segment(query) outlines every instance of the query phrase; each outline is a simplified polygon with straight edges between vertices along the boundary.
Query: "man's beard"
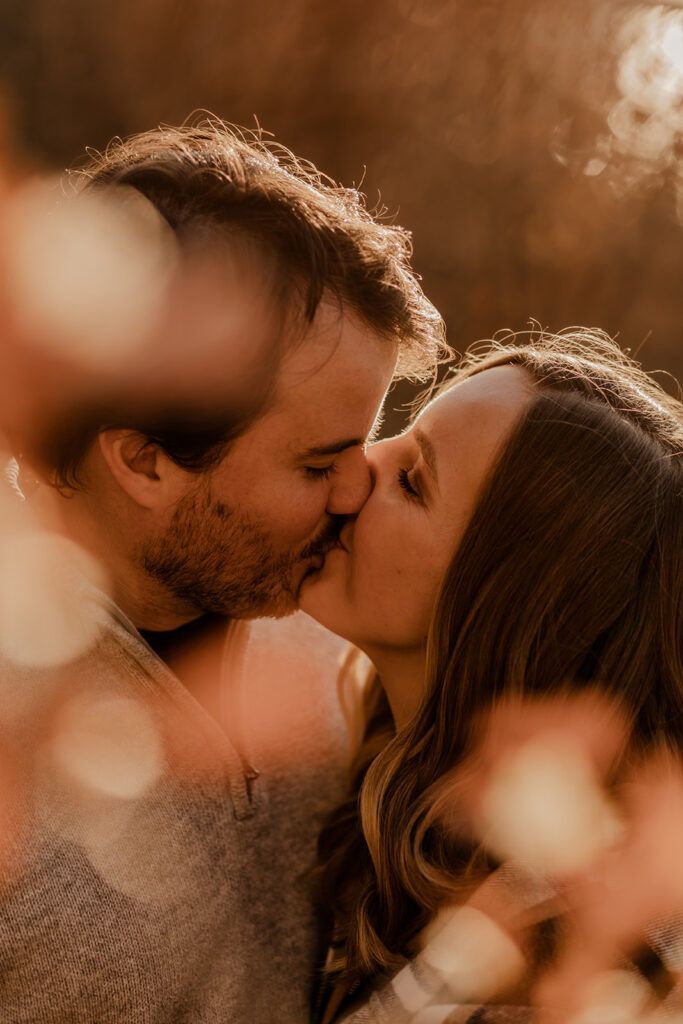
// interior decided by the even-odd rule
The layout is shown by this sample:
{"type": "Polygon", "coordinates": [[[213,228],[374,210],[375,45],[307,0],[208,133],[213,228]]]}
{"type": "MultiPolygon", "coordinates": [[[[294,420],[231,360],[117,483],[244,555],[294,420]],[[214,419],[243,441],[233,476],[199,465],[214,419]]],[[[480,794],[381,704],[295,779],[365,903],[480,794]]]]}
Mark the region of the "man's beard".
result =
{"type": "Polygon", "coordinates": [[[339,529],[333,525],[299,551],[278,554],[274,548],[270,534],[255,520],[237,508],[232,509],[214,498],[208,486],[203,485],[179,500],[166,533],[143,544],[139,557],[143,568],[173,595],[203,611],[223,614],[234,618],[283,617],[297,610],[297,595],[293,578],[295,565],[326,550],[333,544],[339,529]]]}

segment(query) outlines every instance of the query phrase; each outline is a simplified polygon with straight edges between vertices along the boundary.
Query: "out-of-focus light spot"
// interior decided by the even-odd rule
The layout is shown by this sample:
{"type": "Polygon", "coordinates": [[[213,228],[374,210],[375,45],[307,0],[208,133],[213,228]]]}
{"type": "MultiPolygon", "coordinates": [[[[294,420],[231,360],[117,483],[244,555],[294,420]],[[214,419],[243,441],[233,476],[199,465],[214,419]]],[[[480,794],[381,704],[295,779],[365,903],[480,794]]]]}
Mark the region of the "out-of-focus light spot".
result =
{"type": "Polygon", "coordinates": [[[456,909],[448,908],[439,912],[421,936],[421,959],[441,975],[453,998],[459,1002],[484,1002],[514,983],[525,971],[525,960],[519,948],[508,934],[487,915],[470,906],[463,906],[456,909]]]}
{"type": "Polygon", "coordinates": [[[613,970],[597,974],[583,989],[580,1010],[571,1017],[570,1024],[626,1024],[640,1020],[653,994],[645,979],[631,972],[623,970],[613,970]]]}
{"type": "Polygon", "coordinates": [[[612,133],[606,140],[619,159],[632,158],[630,172],[618,175],[621,188],[631,188],[649,180],[678,160],[677,148],[683,128],[683,10],[660,4],[652,7],[639,6],[628,14],[617,37],[617,44],[621,50],[617,73],[617,83],[621,96],[608,115],[608,125],[612,133]]]}
{"type": "Polygon", "coordinates": [[[676,132],[675,126],[657,115],[644,116],[625,98],[615,105],[608,116],[608,123],[616,140],[617,147],[632,155],[641,159],[655,161],[668,158],[668,153],[674,141],[676,132]]]}
{"type": "Polygon", "coordinates": [[[96,369],[108,369],[126,362],[148,338],[159,319],[177,258],[173,233],[154,208],[137,190],[127,189],[94,192],[60,200],[53,184],[43,180],[22,186],[8,203],[4,216],[4,251],[9,288],[20,322],[36,342],[96,369]]]}
{"type": "MultiPolygon", "coordinates": [[[[574,173],[581,173],[587,176],[595,176],[607,168],[612,154],[612,140],[601,135],[595,136],[595,122],[591,119],[580,120],[574,117],[569,117],[557,124],[552,131],[550,141],[550,151],[556,161],[574,173]]],[[[599,126],[603,127],[602,119],[599,126]]]]}
{"type": "Polygon", "coordinates": [[[485,842],[499,857],[518,861],[541,873],[560,876],[578,871],[588,866],[604,849],[615,841],[619,832],[619,824],[613,811],[599,787],[588,757],[561,734],[547,733],[512,753],[500,758],[486,791],[482,805],[482,836],[485,842]]]}
{"type": "Polygon", "coordinates": [[[37,667],[55,666],[69,662],[85,652],[95,642],[100,626],[85,588],[89,583],[105,590],[106,578],[103,570],[96,560],[75,543],[51,533],[40,531],[25,531],[21,533],[7,532],[0,537],[0,649],[5,657],[18,664],[37,667]]]}
{"type": "Polygon", "coordinates": [[[196,838],[185,823],[169,820],[167,805],[144,799],[123,804],[118,814],[110,809],[98,819],[95,815],[81,822],[79,838],[93,867],[108,885],[129,897],[145,904],[165,907],[176,906],[194,898],[197,891],[196,871],[205,872],[208,865],[197,856],[196,838]]]}
{"type": "Polygon", "coordinates": [[[623,96],[628,97],[641,110],[653,113],[658,112],[672,118],[679,127],[683,127],[683,113],[679,105],[683,95],[683,12],[666,5],[658,5],[653,7],[639,7],[626,18],[621,35],[621,42],[625,47],[619,62],[617,83],[623,96]]]}
{"type": "Polygon", "coordinates": [[[83,696],[68,702],[61,710],[55,723],[55,732],[50,745],[51,760],[67,776],[83,786],[100,794],[126,800],[140,797],[156,783],[163,770],[163,754],[160,736],[149,711],[136,699],[113,696],[83,696]]]}
{"type": "Polygon", "coordinates": [[[679,5],[665,4],[648,5],[636,4],[627,9],[613,33],[616,62],[616,89],[619,96],[613,102],[600,128],[589,130],[589,142],[577,118],[569,118],[557,125],[550,142],[550,148],[556,160],[571,171],[592,177],[603,174],[615,194],[622,196],[667,184],[669,173],[680,174],[683,127],[683,11],[679,5]]]}
{"type": "Polygon", "coordinates": [[[82,848],[90,863],[106,884],[143,904],[168,907],[186,903],[197,895],[196,875],[211,871],[211,850],[197,850],[193,820],[181,814],[169,814],[169,790],[159,785],[132,799],[125,799],[83,785],[59,764],[55,772],[54,750],[50,743],[43,751],[36,809],[42,827],[50,832],[56,832],[66,841],[82,848]]]}
{"type": "Polygon", "coordinates": [[[607,161],[597,158],[590,158],[586,164],[583,170],[584,175],[591,177],[597,176],[603,172],[607,165],[607,161]]]}

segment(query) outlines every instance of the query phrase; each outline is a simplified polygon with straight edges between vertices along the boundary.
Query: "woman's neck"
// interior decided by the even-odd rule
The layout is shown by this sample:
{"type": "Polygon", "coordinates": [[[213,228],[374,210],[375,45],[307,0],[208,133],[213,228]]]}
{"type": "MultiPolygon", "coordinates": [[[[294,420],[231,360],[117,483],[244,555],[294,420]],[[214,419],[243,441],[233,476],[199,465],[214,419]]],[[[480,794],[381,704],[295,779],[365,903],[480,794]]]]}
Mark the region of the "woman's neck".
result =
{"type": "Polygon", "coordinates": [[[397,730],[403,727],[413,716],[419,705],[423,694],[426,662],[426,650],[422,648],[392,649],[365,650],[377,670],[379,678],[387,696],[397,730]]]}

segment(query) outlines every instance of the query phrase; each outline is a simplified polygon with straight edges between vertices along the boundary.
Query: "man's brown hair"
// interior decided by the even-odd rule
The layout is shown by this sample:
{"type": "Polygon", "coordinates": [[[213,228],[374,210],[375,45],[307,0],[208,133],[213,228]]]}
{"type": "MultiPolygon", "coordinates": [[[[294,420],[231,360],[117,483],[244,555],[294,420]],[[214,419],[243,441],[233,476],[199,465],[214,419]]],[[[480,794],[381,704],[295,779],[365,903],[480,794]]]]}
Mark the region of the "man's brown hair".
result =
{"type": "Polygon", "coordinates": [[[167,220],[182,243],[213,229],[249,238],[275,257],[285,285],[298,286],[305,318],[311,322],[324,292],[328,292],[352,308],[361,320],[376,331],[400,342],[399,373],[422,380],[430,374],[443,341],[441,317],[425,297],[410,264],[411,248],[409,233],[399,227],[379,222],[368,210],[359,191],[339,186],[283,147],[268,141],[259,134],[233,128],[215,120],[208,120],[197,126],[164,127],[123,140],[116,140],[76,172],[77,187],[129,186],[143,194],[167,220]]]}
{"type": "MultiPolygon", "coordinates": [[[[245,247],[266,258],[283,317],[291,324],[293,318],[310,325],[324,295],[337,302],[377,334],[398,345],[397,375],[421,381],[430,378],[446,350],[442,318],[425,296],[410,266],[411,238],[403,228],[381,222],[369,212],[359,191],[340,187],[282,147],[264,139],[260,133],[244,132],[211,118],[196,126],[164,127],[123,140],[114,140],[103,153],[94,155],[70,176],[78,193],[98,189],[132,188],[145,197],[172,228],[182,249],[227,242],[237,257],[245,247]]],[[[73,419],[67,438],[53,438],[49,460],[56,485],[75,483],[80,461],[97,431],[109,427],[138,428],[188,470],[202,470],[220,456],[226,442],[240,433],[260,413],[260,405],[247,418],[226,409],[225,420],[184,413],[178,425],[167,408],[158,424],[153,410],[140,410],[139,422],[125,422],[125,402],[119,415],[93,409],[73,419]]],[[[274,347],[272,365],[262,369],[265,376],[276,373],[279,355],[274,347]]],[[[191,339],[188,339],[188,359],[192,358],[191,339]]]]}

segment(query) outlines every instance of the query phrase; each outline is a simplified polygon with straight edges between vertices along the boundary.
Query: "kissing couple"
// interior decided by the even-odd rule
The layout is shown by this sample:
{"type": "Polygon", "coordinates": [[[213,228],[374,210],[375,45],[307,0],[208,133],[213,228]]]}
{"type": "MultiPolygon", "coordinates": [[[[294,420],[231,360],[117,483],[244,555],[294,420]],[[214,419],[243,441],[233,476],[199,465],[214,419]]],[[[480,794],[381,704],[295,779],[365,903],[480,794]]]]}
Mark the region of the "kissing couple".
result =
{"type": "Polygon", "coordinates": [[[575,330],[481,345],[460,361],[402,435],[373,443],[387,390],[400,377],[429,381],[446,352],[442,322],[411,269],[408,235],[370,215],[357,192],[337,187],[286,152],[212,122],[178,129],[164,128],[114,144],[77,172],[75,202],[144,203],[193,272],[205,265],[218,286],[219,318],[197,304],[168,323],[162,346],[131,361],[116,395],[93,394],[54,420],[39,451],[12,433],[18,468],[11,521],[20,541],[32,530],[24,575],[49,565],[65,607],[76,608],[83,643],[48,658],[38,643],[44,620],[39,601],[30,625],[36,644],[20,651],[5,634],[0,652],[6,833],[0,894],[1,1021],[16,1024],[297,1024],[309,1021],[437,1022],[528,1017],[537,933],[548,916],[528,908],[553,903],[557,888],[490,851],[475,828],[462,776],[484,716],[501,701],[584,696],[618,705],[624,724],[615,773],[652,748],[682,748],[683,409],[600,331],[575,330]],[[482,941],[500,968],[493,982],[468,969],[453,981],[442,950],[455,920],[461,949],[482,941]],[[193,388],[207,322],[219,339],[193,388]],[[495,917],[514,897],[525,910],[514,926],[495,917]],[[485,907],[476,903],[487,878],[500,882],[485,907]]]}

